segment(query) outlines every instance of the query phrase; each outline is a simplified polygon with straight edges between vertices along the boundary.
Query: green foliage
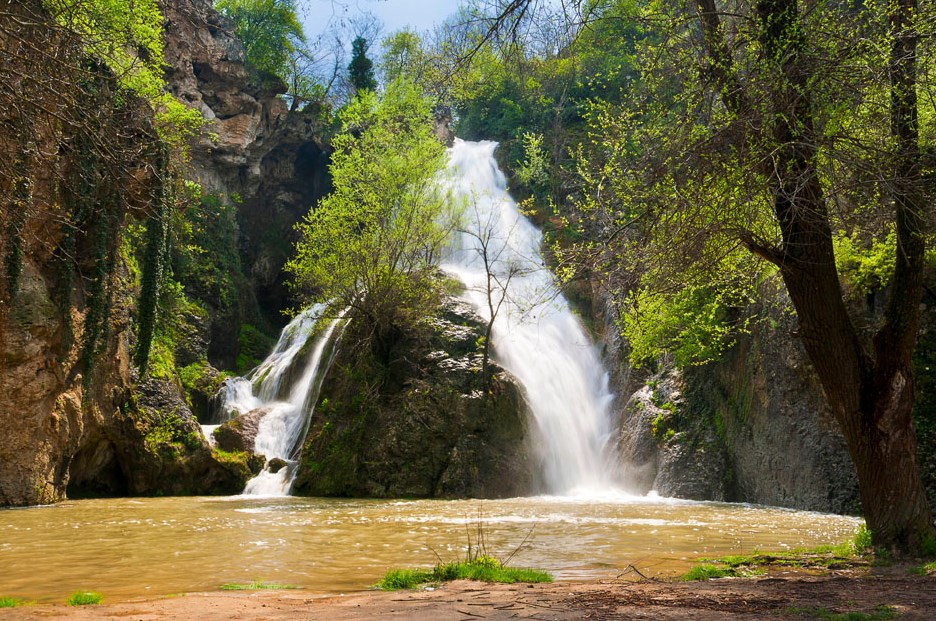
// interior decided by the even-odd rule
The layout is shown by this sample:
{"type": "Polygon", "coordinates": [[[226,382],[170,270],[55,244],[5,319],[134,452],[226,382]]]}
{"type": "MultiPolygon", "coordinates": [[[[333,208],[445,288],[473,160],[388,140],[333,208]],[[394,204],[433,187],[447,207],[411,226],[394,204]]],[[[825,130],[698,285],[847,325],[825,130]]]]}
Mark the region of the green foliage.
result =
{"type": "Polygon", "coordinates": [[[676,434],[676,430],[671,425],[672,422],[669,415],[671,412],[667,409],[663,409],[665,410],[658,413],[651,422],[651,433],[656,442],[661,445],[672,439],[676,434]]]}
{"type": "Polygon", "coordinates": [[[412,589],[425,584],[430,584],[436,581],[432,571],[423,570],[401,569],[393,569],[388,571],[380,581],[375,586],[377,589],[389,591],[395,590],[412,589]]]}
{"type": "Polygon", "coordinates": [[[374,74],[373,62],[367,56],[368,41],[364,38],[358,35],[352,43],[352,51],[351,60],[348,67],[349,75],[349,79],[356,92],[369,91],[376,90],[377,84],[374,74]]]}
{"type": "Polygon", "coordinates": [[[516,173],[517,178],[525,185],[535,190],[544,188],[549,181],[549,163],[548,156],[543,146],[543,135],[526,131],[522,136],[522,142],[524,153],[524,157],[516,173]]]}
{"type": "Polygon", "coordinates": [[[342,131],[335,138],[330,170],[334,188],[297,227],[302,237],[296,247],[296,256],[286,264],[295,285],[307,302],[326,302],[339,309],[351,307],[374,332],[373,346],[384,350],[392,340],[395,326],[414,324],[433,306],[439,285],[435,265],[453,219],[452,208],[436,181],[444,165],[444,148],[432,134],[429,105],[413,85],[403,80],[390,84],[382,97],[365,90],[341,112],[342,131]]]}
{"type": "Polygon", "coordinates": [[[693,567],[680,578],[682,581],[697,581],[737,576],[737,574],[733,569],[719,567],[709,564],[701,564],[693,567]]]}
{"type": "Polygon", "coordinates": [[[241,325],[238,337],[238,353],[235,371],[242,374],[258,365],[272,349],[276,341],[251,324],[245,323],[241,325]]]}
{"type": "Polygon", "coordinates": [[[457,580],[471,580],[495,583],[533,583],[552,582],[552,577],[547,573],[539,570],[505,567],[498,560],[488,556],[481,556],[473,560],[470,560],[439,564],[431,570],[413,570],[397,569],[388,571],[382,580],[375,585],[377,589],[388,590],[412,589],[422,585],[457,580]]]}
{"type": "Polygon", "coordinates": [[[66,601],[67,605],[72,606],[97,605],[103,602],[103,595],[99,593],[91,591],[80,591],[70,595],[66,601]]]}
{"type": "Polygon", "coordinates": [[[60,24],[78,35],[83,43],[86,54],[101,61],[115,76],[118,87],[144,99],[155,112],[156,126],[159,138],[173,149],[183,149],[188,140],[203,127],[205,120],[197,110],[186,106],[166,91],[164,76],[163,35],[163,18],[156,0],[42,0],[44,4],[60,24]]]}
{"type": "Polygon", "coordinates": [[[887,286],[893,273],[896,259],[896,234],[892,225],[883,239],[872,238],[864,244],[859,238],[857,232],[850,236],[840,232],[834,238],[836,265],[843,278],[857,295],[865,295],[882,289],[887,286]]]}
{"type": "Polygon", "coordinates": [[[394,33],[382,41],[382,53],[380,58],[379,67],[384,83],[388,84],[400,78],[406,78],[418,82],[420,70],[424,62],[424,52],[419,35],[411,30],[405,29],[394,33]]]}
{"type": "Polygon", "coordinates": [[[162,29],[163,19],[156,0],[43,0],[46,6],[61,24],[76,32],[83,40],[87,54],[102,60],[117,77],[118,84],[150,101],[154,101],[161,95],[164,84],[162,76],[163,50],[162,29]]]}
{"type": "Polygon", "coordinates": [[[285,80],[288,76],[290,59],[304,40],[302,26],[296,14],[296,6],[294,0],[216,0],[215,8],[234,23],[234,32],[244,45],[246,62],[258,75],[271,74],[285,80]]]}
{"type": "Polygon", "coordinates": [[[167,259],[169,238],[168,234],[172,200],[170,179],[165,178],[167,171],[166,153],[161,158],[159,169],[162,178],[154,212],[148,220],[146,231],[146,245],[141,264],[141,280],[137,319],[137,346],[134,356],[134,362],[139,369],[141,378],[146,375],[149,358],[157,321],[157,308],[160,290],[162,286],[167,259]]]}
{"type": "Polygon", "coordinates": [[[234,199],[212,194],[203,194],[200,187],[188,182],[184,188],[186,209],[175,214],[172,225],[172,270],[178,281],[184,283],[187,296],[200,301],[218,315],[225,315],[233,311],[238,303],[238,293],[243,276],[238,247],[240,236],[239,228],[236,218],[237,211],[234,199]]]}
{"type": "Polygon", "coordinates": [[[23,606],[30,605],[32,602],[29,601],[11,597],[4,596],[0,598],[0,608],[10,608],[23,606]]]}
{"type": "Polygon", "coordinates": [[[849,544],[850,546],[850,553],[854,555],[863,555],[873,551],[873,538],[870,529],[864,524],[862,524],[849,544]]]}
{"type": "Polygon", "coordinates": [[[648,288],[630,293],[621,322],[621,330],[631,348],[629,356],[631,363],[638,367],[666,352],[673,354],[675,364],[680,367],[707,363],[718,358],[732,345],[737,334],[747,332],[750,318],[736,316],[735,310],[743,305],[748,294],[745,290],[719,290],[713,286],[704,285],[682,289],[672,294],[656,292],[648,288]]]}

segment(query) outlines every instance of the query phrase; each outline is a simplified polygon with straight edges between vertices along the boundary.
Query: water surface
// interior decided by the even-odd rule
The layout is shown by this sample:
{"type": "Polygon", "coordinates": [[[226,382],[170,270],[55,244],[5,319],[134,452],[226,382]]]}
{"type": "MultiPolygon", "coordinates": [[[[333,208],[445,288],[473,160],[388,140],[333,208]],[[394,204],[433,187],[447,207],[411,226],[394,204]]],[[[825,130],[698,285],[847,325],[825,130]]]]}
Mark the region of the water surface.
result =
{"type": "Polygon", "coordinates": [[[216,589],[223,584],[262,580],[289,584],[329,594],[365,589],[391,567],[424,566],[464,557],[469,535],[476,542],[479,514],[488,552],[503,559],[529,537],[510,564],[547,569],[559,580],[612,577],[632,564],[646,574],[671,575],[685,570],[695,558],[837,543],[850,537],[860,522],[854,518],[759,507],[646,498],[610,497],[590,500],[548,497],[503,500],[409,501],[312,499],[292,497],[256,498],[239,496],[227,498],[114,499],[69,501],[52,507],[0,510],[0,595],[59,602],[76,590],[98,590],[109,600],[216,589]]]}

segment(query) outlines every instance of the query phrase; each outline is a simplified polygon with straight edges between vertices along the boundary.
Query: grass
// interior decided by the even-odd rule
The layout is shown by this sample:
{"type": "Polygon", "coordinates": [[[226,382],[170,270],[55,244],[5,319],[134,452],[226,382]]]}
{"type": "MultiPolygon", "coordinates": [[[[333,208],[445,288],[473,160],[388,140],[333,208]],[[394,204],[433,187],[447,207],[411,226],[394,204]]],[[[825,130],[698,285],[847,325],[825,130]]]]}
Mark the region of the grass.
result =
{"type": "Polygon", "coordinates": [[[23,606],[32,604],[32,602],[16,598],[3,596],[4,597],[0,597],[0,608],[10,608],[23,606]]]}
{"type": "Polygon", "coordinates": [[[552,576],[546,572],[531,569],[507,567],[495,558],[488,556],[480,556],[472,560],[437,564],[432,570],[404,569],[396,569],[388,571],[382,580],[374,586],[380,590],[414,589],[422,585],[438,583],[455,580],[470,580],[501,583],[529,583],[552,582],[552,576]]]}
{"type": "Polygon", "coordinates": [[[693,567],[679,579],[686,581],[697,581],[730,577],[734,577],[739,575],[737,569],[730,567],[721,567],[710,564],[701,564],[693,567]]]}
{"type": "Polygon", "coordinates": [[[887,606],[880,606],[870,612],[853,611],[851,612],[837,612],[824,608],[794,608],[786,609],[784,612],[817,618],[826,621],[888,621],[897,617],[898,613],[894,608],[887,606]]]}
{"type": "Polygon", "coordinates": [[[72,606],[95,605],[100,604],[103,600],[103,595],[99,593],[91,591],[79,591],[70,595],[66,601],[67,605],[72,606]]]}
{"type": "Polygon", "coordinates": [[[299,587],[292,585],[288,585],[262,581],[256,581],[249,583],[227,583],[220,586],[221,590],[233,591],[250,590],[283,590],[298,589],[299,587]]]}
{"type": "Polygon", "coordinates": [[[839,569],[868,566],[876,560],[875,551],[872,545],[870,532],[863,524],[851,540],[838,545],[771,553],[755,553],[748,555],[727,556],[719,559],[705,559],[703,564],[695,566],[682,576],[680,580],[691,581],[728,577],[746,577],[763,573],[766,567],[780,567],[818,570],[839,569]]]}

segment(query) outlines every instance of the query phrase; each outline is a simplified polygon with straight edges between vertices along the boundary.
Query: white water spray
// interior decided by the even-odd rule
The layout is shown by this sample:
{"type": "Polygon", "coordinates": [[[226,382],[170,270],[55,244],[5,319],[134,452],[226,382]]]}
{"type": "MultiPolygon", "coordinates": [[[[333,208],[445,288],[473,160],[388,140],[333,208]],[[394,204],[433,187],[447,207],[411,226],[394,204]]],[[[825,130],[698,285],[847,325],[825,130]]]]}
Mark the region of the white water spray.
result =
{"type": "Polygon", "coordinates": [[[267,460],[278,459],[285,461],[287,465],[274,472],[267,468],[247,483],[243,493],[251,495],[276,496],[287,495],[295,475],[299,447],[307,430],[312,409],[320,391],[322,381],[330,362],[334,336],[343,314],[314,336],[309,353],[308,345],[316,324],[325,309],[325,305],[315,305],[299,314],[283,331],[273,352],[245,378],[234,378],[226,383],[221,415],[229,419],[259,408],[268,411],[260,421],[255,441],[254,451],[265,456],[267,460]],[[297,369],[296,362],[304,355],[308,357],[298,376],[292,378],[297,369]]]}
{"type": "Polygon", "coordinates": [[[523,386],[541,437],[547,492],[554,494],[595,494],[614,488],[610,405],[614,398],[608,388],[608,375],[592,343],[564,297],[558,291],[555,276],[545,268],[541,250],[542,236],[538,229],[521,214],[506,190],[506,181],[493,156],[497,143],[456,141],[449,154],[453,194],[465,201],[462,232],[457,235],[450,260],[442,267],[466,285],[464,297],[486,321],[491,318],[491,301],[496,310],[492,333],[493,358],[519,379],[523,386]]]}

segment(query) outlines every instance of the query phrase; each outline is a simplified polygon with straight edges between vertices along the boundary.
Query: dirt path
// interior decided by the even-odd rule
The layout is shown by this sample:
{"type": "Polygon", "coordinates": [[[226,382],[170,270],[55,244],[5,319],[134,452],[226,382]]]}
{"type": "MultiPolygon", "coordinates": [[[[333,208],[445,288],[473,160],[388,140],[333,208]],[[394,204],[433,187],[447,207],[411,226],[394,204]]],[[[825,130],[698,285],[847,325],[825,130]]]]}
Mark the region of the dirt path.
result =
{"type": "Polygon", "coordinates": [[[178,597],[74,608],[61,605],[42,605],[0,610],[0,621],[58,619],[73,621],[233,620],[242,621],[354,620],[391,619],[422,621],[448,620],[459,621],[529,619],[542,621],[591,620],[681,620],[708,621],[762,619],[784,620],[832,618],[829,613],[866,613],[855,618],[871,621],[890,617],[880,615],[883,606],[891,609],[901,621],[931,621],[936,619],[936,577],[912,576],[897,568],[880,574],[857,577],[850,575],[809,576],[785,574],[753,579],[727,579],[691,583],[618,581],[535,585],[493,585],[458,581],[432,591],[406,592],[370,592],[328,597],[300,591],[194,593],[178,597]]]}

